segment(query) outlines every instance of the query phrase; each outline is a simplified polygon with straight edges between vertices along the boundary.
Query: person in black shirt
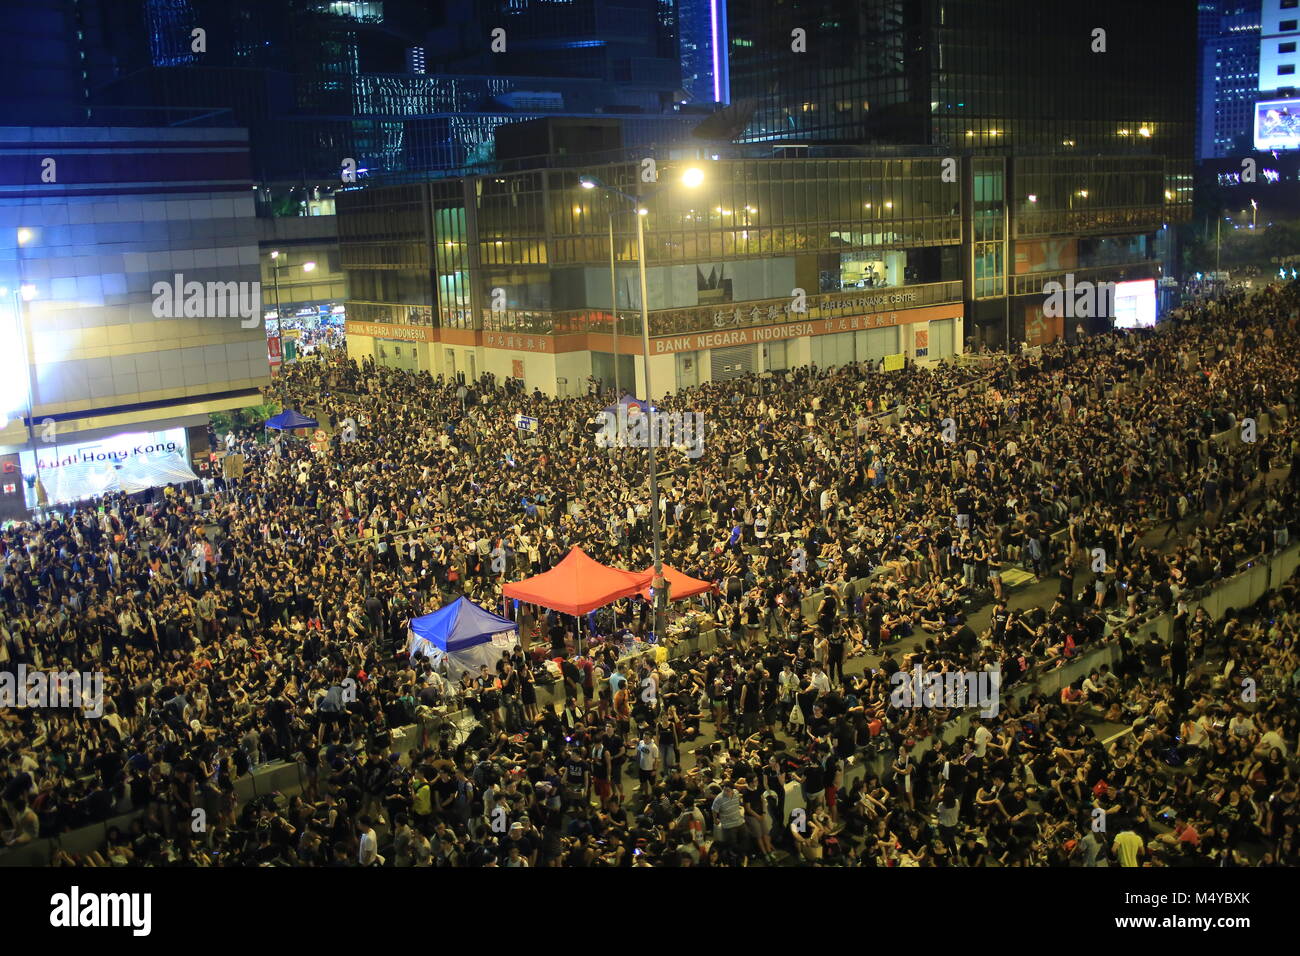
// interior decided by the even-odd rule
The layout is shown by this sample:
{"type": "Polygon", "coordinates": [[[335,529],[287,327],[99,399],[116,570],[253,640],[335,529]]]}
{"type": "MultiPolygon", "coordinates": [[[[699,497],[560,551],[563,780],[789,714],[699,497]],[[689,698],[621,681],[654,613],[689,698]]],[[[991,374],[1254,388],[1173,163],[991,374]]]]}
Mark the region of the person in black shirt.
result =
{"type": "Polygon", "coordinates": [[[955,633],[955,641],[962,653],[969,657],[978,649],[978,638],[974,631],[966,622],[964,614],[959,613],[957,616],[959,624],[955,633]]]}
{"type": "Polygon", "coordinates": [[[843,629],[832,625],[832,629],[827,634],[827,645],[828,677],[833,685],[842,685],[844,681],[843,665],[846,637],[843,629]]]}
{"type": "Polygon", "coordinates": [[[977,842],[976,834],[968,833],[958,853],[965,866],[970,867],[982,867],[987,853],[986,848],[977,842]]]}
{"type": "Polygon", "coordinates": [[[887,684],[900,669],[900,664],[894,659],[892,650],[886,649],[880,662],[880,667],[887,684]]]}

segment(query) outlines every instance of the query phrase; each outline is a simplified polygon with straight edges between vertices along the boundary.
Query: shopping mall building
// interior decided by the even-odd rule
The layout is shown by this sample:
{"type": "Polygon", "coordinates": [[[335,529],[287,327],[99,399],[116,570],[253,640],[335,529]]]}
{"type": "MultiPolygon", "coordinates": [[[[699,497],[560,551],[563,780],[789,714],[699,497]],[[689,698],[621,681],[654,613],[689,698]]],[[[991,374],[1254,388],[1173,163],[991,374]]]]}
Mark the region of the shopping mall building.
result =
{"type": "Polygon", "coordinates": [[[224,127],[0,127],[0,436],[0,520],[25,518],[36,505],[78,500],[105,491],[156,486],[184,475],[206,458],[209,413],[257,404],[270,376],[259,286],[258,232],[251,187],[246,131],[224,127]]]}
{"type": "Polygon", "coordinates": [[[1161,156],[946,156],[931,147],[885,155],[847,148],[732,147],[722,154],[708,147],[681,149],[595,166],[556,156],[545,167],[359,189],[337,199],[341,265],[348,275],[347,342],[352,357],[445,375],[517,377],[551,395],[584,392],[589,375],[611,383],[617,354],[622,387],[644,390],[635,206],[603,189],[582,187],[586,178],[644,197],[650,366],[655,394],[700,383],[811,364],[822,367],[898,355],[929,362],[1003,342],[1036,344],[1109,325],[1110,318],[1047,317],[1043,312],[1045,282],[1117,282],[1116,323],[1153,320],[1158,281],[1173,263],[1172,226],[1191,217],[1191,179],[1187,165],[1161,156]],[[694,189],[683,184],[687,168],[704,173],[694,189]]]}

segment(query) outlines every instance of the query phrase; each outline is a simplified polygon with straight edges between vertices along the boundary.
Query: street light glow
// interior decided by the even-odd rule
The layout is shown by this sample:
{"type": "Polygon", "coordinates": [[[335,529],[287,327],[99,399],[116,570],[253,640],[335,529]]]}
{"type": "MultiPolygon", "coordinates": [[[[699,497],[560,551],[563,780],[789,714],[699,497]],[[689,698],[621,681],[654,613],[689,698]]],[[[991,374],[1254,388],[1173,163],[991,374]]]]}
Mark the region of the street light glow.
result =
{"type": "Polygon", "coordinates": [[[20,228],[17,232],[17,240],[19,245],[23,245],[30,241],[32,237],[32,233],[30,229],[24,228],[20,228]]]}
{"type": "Polygon", "coordinates": [[[704,174],[703,170],[697,167],[690,167],[684,173],[682,177],[682,184],[689,188],[695,188],[702,184],[704,180],[704,174]]]}
{"type": "Polygon", "coordinates": [[[309,272],[313,271],[316,267],[316,263],[313,261],[308,261],[303,264],[303,268],[304,272],[309,272]]]}

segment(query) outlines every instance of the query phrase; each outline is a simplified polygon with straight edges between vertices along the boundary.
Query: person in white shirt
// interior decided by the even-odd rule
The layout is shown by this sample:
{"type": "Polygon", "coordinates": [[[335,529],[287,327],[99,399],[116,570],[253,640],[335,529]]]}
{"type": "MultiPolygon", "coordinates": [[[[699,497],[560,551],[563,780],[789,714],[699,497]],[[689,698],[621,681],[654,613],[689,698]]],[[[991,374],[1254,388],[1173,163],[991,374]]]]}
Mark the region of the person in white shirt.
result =
{"type": "Polygon", "coordinates": [[[653,788],[660,755],[659,748],[652,734],[648,728],[643,731],[636,748],[640,777],[639,791],[649,794],[653,788]]]}
{"type": "Polygon", "coordinates": [[[1252,737],[1257,734],[1258,730],[1251,715],[1239,710],[1229,721],[1229,730],[1232,735],[1238,737],[1252,737]]]}
{"type": "Polygon", "coordinates": [[[800,686],[799,678],[788,662],[783,667],[778,679],[781,703],[788,705],[791,703],[800,686]]]}
{"type": "Polygon", "coordinates": [[[812,670],[809,679],[811,685],[818,690],[819,694],[825,694],[830,692],[830,681],[828,676],[823,669],[821,663],[813,663],[812,670]]]}
{"type": "Polygon", "coordinates": [[[360,833],[358,862],[361,866],[366,867],[377,865],[382,866],[385,862],[383,857],[377,853],[377,839],[368,816],[362,816],[359,820],[359,829],[360,833]]]}
{"type": "Polygon", "coordinates": [[[1267,756],[1274,749],[1278,749],[1285,759],[1288,755],[1288,747],[1283,736],[1279,731],[1280,719],[1275,721],[1272,727],[1261,736],[1259,746],[1256,750],[1257,755],[1267,756]]]}
{"type": "Polygon", "coordinates": [[[992,741],[994,736],[990,730],[981,721],[978,725],[974,733],[974,755],[979,758],[983,759],[985,757],[988,744],[992,741]]]}

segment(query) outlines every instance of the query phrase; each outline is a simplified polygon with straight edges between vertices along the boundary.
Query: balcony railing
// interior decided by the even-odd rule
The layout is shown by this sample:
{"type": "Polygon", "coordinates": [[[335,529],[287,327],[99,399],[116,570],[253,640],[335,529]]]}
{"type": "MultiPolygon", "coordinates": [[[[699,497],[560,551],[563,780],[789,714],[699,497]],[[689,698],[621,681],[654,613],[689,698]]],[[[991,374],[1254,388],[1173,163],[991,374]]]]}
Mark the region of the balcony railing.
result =
{"type": "MultiPolygon", "coordinates": [[[[654,336],[723,329],[740,328],[889,312],[963,300],[961,281],[944,282],[806,295],[800,304],[791,297],[734,303],[727,302],[667,310],[655,310],[650,313],[650,334],[654,336]],[[795,305],[804,305],[804,311],[796,311],[795,305]]],[[[539,334],[612,333],[612,317],[609,310],[483,310],[482,317],[484,330],[539,334]]],[[[620,335],[641,335],[639,311],[620,309],[620,335]]]]}
{"type": "Polygon", "coordinates": [[[1166,223],[1190,221],[1190,204],[1170,203],[1162,205],[1021,211],[1015,215],[1013,221],[1013,238],[1020,239],[1061,235],[1081,235],[1118,228],[1157,228],[1166,223]]]}
{"type": "Polygon", "coordinates": [[[1014,275],[1013,295],[1018,296],[1022,295],[1041,294],[1046,282],[1054,281],[1064,285],[1066,275],[1071,274],[1076,284],[1081,281],[1128,281],[1159,277],[1161,273],[1160,261],[1147,260],[1136,262],[1106,265],[1088,268],[1014,275]]]}

